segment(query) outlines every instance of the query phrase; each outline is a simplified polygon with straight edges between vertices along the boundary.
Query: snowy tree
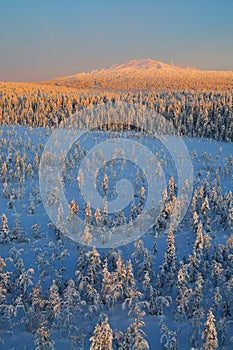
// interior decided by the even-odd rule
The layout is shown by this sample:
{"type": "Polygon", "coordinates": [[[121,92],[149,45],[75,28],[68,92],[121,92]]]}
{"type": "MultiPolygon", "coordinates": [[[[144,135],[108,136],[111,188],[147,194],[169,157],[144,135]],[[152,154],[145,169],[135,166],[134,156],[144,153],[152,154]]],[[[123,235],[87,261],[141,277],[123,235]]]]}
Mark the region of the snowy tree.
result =
{"type": "Polygon", "coordinates": [[[175,187],[174,178],[172,175],[169,180],[169,194],[170,200],[173,200],[174,194],[175,196],[175,187]]]}
{"type": "Polygon", "coordinates": [[[202,221],[205,226],[205,229],[209,231],[210,231],[210,220],[209,216],[210,210],[208,197],[206,196],[203,203],[202,204],[201,209],[201,213],[202,221]]]}
{"type": "Polygon", "coordinates": [[[80,301],[80,295],[77,289],[76,289],[74,280],[70,279],[67,284],[66,288],[64,289],[63,296],[63,301],[61,304],[61,311],[62,315],[61,330],[69,336],[73,327],[72,326],[73,323],[77,314],[77,311],[80,312],[82,311],[82,306],[86,306],[84,301],[80,301]]]}
{"type": "Polygon", "coordinates": [[[205,350],[213,350],[217,348],[218,346],[218,342],[217,333],[215,325],[215,319],[211,307],[209,310],[207,321],[206,321],[204,330],[202,334],[202,337],[205,341],[202,348],[205,350]]]}
{"type": "Polygon", "coordinates": [[[43,325],[41,325],[37,330],[36,334],[35,343],[35,350],[53,350],[55,349],[54,344],[55,346],[55,342],[50,340],[50,331],[43,325]]]}
{"type": "Polygon", "coordinates": [[[92,218],[91,207],[90,202],[87,202],[85,210],[85,220],[89,223],[91,222],[92,218]]]}
{"type": "Polygon", "coordinates": [[[86,245],[90,245],[92,241],[92,237],[93,238],[90,232],[88,225],[86,225],[84,229],[83,233],[81,237],[81,242],[86,245]]]}
{"type": "Polygon", "coordinates": [[[8,186],[7,182],[4,182],[3,187],[3,196],[5,199],[9,199],[10,195],[8,186]]]}
{"type": "Polygon", "coordinates": [[[162,334],[161,337],[160,342],[162,343],[165,341],[163,348],[165,350],[178,350],[178,340],[177,333],[174,331],[170,331],[167,326],[163,323],[161,325],[160,333],[162,334]]]}
{"type": "Polygon", "coordinates": [[[176,267],[176,251],[174,237],[173,228],[171,223],[170,225],[167,240],[167,246],[166,251],[164,256],[163,265],[165,276],[164,276],[168,287],[172,288],[175,282],[174,277],[175,279],[176,267]]]}
{"type": "Polygon", "coordinates": [[[108,322],[108,318],[106,317],[105,321],[104,321],[100,324],[101,325],[97,324],[94,331],[94,337],[93,335],[90,339],[91,343],[90,350],[111,350],[113,349],[112,345],[113,341],[113,335],[112,330],[108,322]]]}
{"type": "Polygon", "coordinates": [[[142,328],[146,325],[142,319],[144,315],[144,314],[142,311],[135,320],[130,325],[130,331],[131,345],[131,349],[134,350],[145,350],[149,349],[149,345],[146,339],[145,338],[146,335],[142,328]]]}
{"type": "Polygon", "coordinates": [[[220,307],[222,301],[222,297],[220,293],[220,288],[218,287],[216,287],[214,293],[213,301],[217,312],[219,308],[219,305],[220,307]]]}
{"type": "Polygon", "coordinates": [[[108,189],[108,177],[106,173],[104,176],[104,178],[102,182],[102,188],[105,194],[105,196],[108,189]]]}
{"type": "Polygon", "coordinates": [[[159,233],[155,232],[154,237],[153,250],[153,254],[156,255],[158,251],[157,244],[158,234],[159,233]]]}
{"type": "Polygon", "coordinates": [[[10,311],[9,305],[7,305],[7,294],[9,293],[11,284],[10,283],[10,272],[3,272],[3,271],[6,266],[6,264],[4,260],[0,257],[0,306],[1,314],[3,317],[7,316],[9,311],[10,311]]]}
{"type": "Polygon", "coordinates": [[[1,218],[2,220],[0,228],[0,239],[1,239],[5,242],[7,239],[9,231],[8,224],[7,225],[8,220],[6,215],[4,214],[2,214],[2,218],[1,218]]]}
{"type": "Polygon", "coordinates": [[[227,334],[226,330],[227,326],[226,328],[226,322],[225,318],[221,318],[217,324],[217,331],[219,339],[219,346],[224,346],[226,341],[226,332],[227,334]]]}
{"type": "Polygon", "coordinates": [[[23,269],[20,273],[18,277],[15,281],[15,287],[17,290],[18,296],[19,294],[24,304],[25,309],[27,309],[27,305],[29,301],[29,295],[30,287],[33,285],[32,278],[33,280],[34,270],[33,268],[28,268],[30,269],[26,270],[23,269]]]}
{"type": "Polygon", "coordinates": [[[203,246],[205,253],[205,259],[206,261],[209,260],[209,256],[211,245],[211,241],[212,239],[208,234],[207,232],[205,235],[204,233],[203,240],[203,246]]]}
{"type": "Polygon", "coordinates": [[[100,257],[100,255],[95,246],[94,248],[93,246],[92,250],[86,253],[87,260],[86,263],[87,264],[86,275],[90,284],[93,286],[98,287],[100,284],[100,277],[102,269],[102,263],[100,257]]]}
{"type": "Polygon", "coordinates": [[[136,282],[134,277],[133,268],[131,260],[130,259],[127,263],[126,271],[126,275],[125,284],[126,294],[128,294],[130,290],[134,289],[136,285],[136,282]]]}
{"type": "Polygon", "coordinates": [[[139,264],[138,265],[139,272],[140,274],[143,278],[144,281],[145,277],[145,274],[147,274],[147,279],[151,280],[153,276],[154,273],[152,263],[152,257],[150,254],[149,250],[146,247],[143,252],[143,259],[141,263],[139,264]]]}
{"type": "Polygon", "coordinates": [[[55,280],[54,279],[51,288],[50,286],[49,293],[49,306],[51,313],[51,317],[52,319],[56,319],[59,316],[60,312],[61,303],[61,299],[57,285],[55,280]]]}
{"type": "Polygon", "coordinates": [[[197,233],[196,238],[194,245],[194,254],[196,254],[199,259],[202,255],[204,241],[203,236],[203,226],[201,222],[198,225],[197,229],[197,233]]]}
{"type": "Polygon", "coordinates": [[[60,238],[61,232],[65,232],[65,227],[63,219],[63,212],[64,212],[63,208],[62,203],[60,203],[58,209],[57,213],[56,228],[55,233],[56,231],[57,238],[60,238]]]}
{"type": "Polygon", "coordinates": [[[176,250],[174,242],[174,236],[173,229],[172,225],[170,225],[167,241],[166,260],[169,267],[173,267],[175,265],[176,261],[176,253],[175,255],[176,250]]]}
{"type": "Polygon", "coordinates": [[[192,221],[192,225],[195,231],[197,230],[198,226],[198,219],[199,217],[196,211],[194,211],[192,221]]]}
{"type": "Polygon", "coordinates": [[[103,277],[101,293],[102,300],[104,304],[108,304],[111,294],[110,295],[111,289],[111,274],[108,270],[108,259],[106,258],[104,263],[103,270],[103,277]]]}
{"type": "Polygon", "coordinates": [[[144,253],[145,249],[143,241],[139,239],[140,240],[136,240],[134,244],[135,250],[132,254],[132,261],[135,261],[136,264],[138,264],[142,262],[143,261],[144,253]]]}
{"type": "Polygon", "coordinates": [[[47,314],[45,311],[46,301],[43,299],[42,294],[42,290],[41,285],[38,284],[35,288],[32,289],[31,298],[31,305],[27,313],[27,318],[26,322],[27,330],[31,332],[37,329],[41,323],[44,317],[44,320],[47,316],[47,314]]]}
{"type": "Polygon", "coordinates": [[[233,253],[233,234],[227,239],[226,244],[226,246],[229,250],[232,255],[233,253]]]}
{"type": "Polygon", "coordinates": [[[178,270],[178,278],[176,288],[177,286],[177,298],[176,298],[178,313],[179,313],[184,317],[185,317],[190,314],[189,313],[189,305],[191,298],[192,293],[192,289],[188,288],[189,274],[188,276],[187,266],[184,266],[178,270]]]}
{"type": "Polygon", "coordinates": [[[97,227],[101,222],[102,218],[101,217],[101,213],[99,208],[97,208],[94,215],[97,227]]]}
{"type": "Polygon", "coordinates": [[[76,203],[75,199],[72,199],[72,200],[69,206],[69,216],[68,218],[70,222],[71,220],[71,223],[74,223],[75,219],[77,216],[79,212],[79,208],[77,203],[76,203]]]}

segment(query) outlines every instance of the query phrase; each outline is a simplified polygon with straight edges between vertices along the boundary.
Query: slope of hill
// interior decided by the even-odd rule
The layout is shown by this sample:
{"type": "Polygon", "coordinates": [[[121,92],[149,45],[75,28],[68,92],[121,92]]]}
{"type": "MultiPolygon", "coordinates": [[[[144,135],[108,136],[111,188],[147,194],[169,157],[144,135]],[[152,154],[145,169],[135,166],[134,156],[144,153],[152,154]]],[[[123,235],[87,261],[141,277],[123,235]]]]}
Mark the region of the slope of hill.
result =
{"type": "Polygon", "coordinates": [[[99,88],[118,89],[122,90],[129,89],[136,89],[171,90],[185,90],[189,89],[204,90],[231,90],[233,86],[233,71],[207,71],[201,70],[191,67],[180,67],[149,59],[145,59],[143,60],[132,60],[126,63],[109,66],[111,67],[91,71],[87,73],[80,73],[69,76],[61,77],[48,82],[50,84],[79,88],[99,88]]]}
{"type": "MultiPolygon", "coordinates": [[[[89,340],[103,317],[109,320],[110,328],[121,342],[130,338],[131,345],[137,335],[134,324],[137,316],[142,325],[139,330],[149,349],[165,349],[164,344],[168,344],[167,349],[192,349],[194,343],[198,344],[195,349],[201,349],[205,341],[202,337],[210,306],[213,310],[221,350],[232,350],[233,318],[232,287],[233,280],[232,257],[233,248],[231,191],[232,187],[232,143],[186,138],[185,142],[192,159],[195,182],[191,207],[179,229],[168,242],[166,229],[157,226],[134,243],[112,249],[93,248],[73,242],[52,225],[40,196],[38,161],[52,132],[46,128],[36,128],[4,126],[0,128],[0,141],[3,173],[0,177],[0,246],[1,250],[0,263],[1,318],[0,349],[90,349],[92,344],[89,340]],[[203,204],[208,205],[206,212],[203,204]],[[20,338],[22,346],[18,346],[20,338]]],[[[111,133],[93,133],[80,140],[76,156],[74,146],[66,159],[66,174],[62,180],[68,203],[74,198],[79,206],[78,219],[83,220],[84,199],[79,194],[77,178],[82,161],[101,143],[111,140],[111,133]]],[[[134,190],[135,219],[139,202],[138,189],[144,184],[148,197],[148,185],[140,168],[136,181],[137,168],[121,161],[106,164],[106,173],[103,166],[100,170],[97,183],[100,189],[104,174],[108,173],[109,187],[109,203],[114,197],[114,184],[123,179],[130,179],[134,190]]],[[[167,182],[177,171],[171,157],[157,141],[140,133],[140,138],[134,133],[127,133],[127,138],[137,143],[141,140],[148,150],[158,157],[167,182]]],[[[130,206],[125,207],[123,217],[128,220],[130,216],[130,206]]],[[[170,192],[165,200],[167,208],[171,208],[171,199],[170,192]]],[[[164,216],[160,224],[169,222],[169,215],[164,216]]],[[[90,167],[94,166],[95,159],[91,157],[90,167]]],[[[118,344],[108,349],[119,349],[118,344]]],[[[56,191],[50,200],[56,200],[56,191]]],[[[93,220],[95,211],[91,207],[93,220]]],[[[157,181],[157,174],[153,181],[157,181]]],[[[127,349],[136,349],[131,346],[127,349]]]]}

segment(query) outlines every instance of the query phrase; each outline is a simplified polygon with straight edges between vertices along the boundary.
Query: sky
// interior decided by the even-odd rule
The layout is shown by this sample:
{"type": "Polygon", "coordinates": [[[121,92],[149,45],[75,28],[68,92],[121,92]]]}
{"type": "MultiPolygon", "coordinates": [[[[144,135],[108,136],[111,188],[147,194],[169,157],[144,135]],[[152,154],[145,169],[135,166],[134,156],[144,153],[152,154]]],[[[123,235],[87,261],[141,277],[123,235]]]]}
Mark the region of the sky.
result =
{"type": "Polygon", "coordinates": [[[91,0],[0,0],[0,81],[44,81],[57,77],[100,68],[129,61],[131,59],[138,59],[149,58],[183,66],[192,66],[202,69],[233,70],[233,0],[227,0],[91,0]]]}

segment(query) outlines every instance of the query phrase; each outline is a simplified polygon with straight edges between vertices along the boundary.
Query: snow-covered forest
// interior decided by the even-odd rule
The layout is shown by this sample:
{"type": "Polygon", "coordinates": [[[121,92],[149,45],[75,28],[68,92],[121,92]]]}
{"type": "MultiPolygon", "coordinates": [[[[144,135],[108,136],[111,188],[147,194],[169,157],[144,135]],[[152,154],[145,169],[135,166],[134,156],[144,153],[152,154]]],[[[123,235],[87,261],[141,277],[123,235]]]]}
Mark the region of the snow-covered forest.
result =
{"type": "Polygon", "coordinates": [[[119,92],[104,90],[99,92],[89,91],[84,92],[80,90],[46,85],[21,83],[0,83],[1,94],[0,97],[0,124],[5,125],[22,125],[34,127],[52,127],[57,125],[64,119],[69,117],[83,108],[91,108],[97,104],[122,102],[126,102],[130,105],[136,105],[143,109],[149,109],[162,114],[167,118],[172,121],[180,134],[195,137],[204,137],[227,141],[233,141],[233,132],[232,92],[227,90],[212,91],[208,90],[204,91],[194,90],[175,91],[171,90],[159,92],[119,92]]]}
{"type": "MultiPolygon", "coordinates": [[[[232,91],[214,91],[118,92],[111,91],[83,92],[72,89],[35,84],[0,83],[0,311],[0,349],[75,349],[108,350],[113,349],[138,350],[233,349],[233,221],[232,192],[233,173],[232,168],[233,116],[232,91]],[[91,203],[85,203],[77,188],[86,180],[79,171],[80,162],[97,142],[120,136],[137,140],[148,146],[155,156],[164,172],[167,186],[161,197],[161,210],[155,223],[146,234],[126,245],[108,248],[99,248],[94,246],[88,224],[105,226],[107,232],[113,225],[132,222],[142,212],[147,193],[148,182],[143,171],[126,162],[117,161],[104,163],[97,174],[97,188],[101,196],[110,200],[115,196],[116,184],[122,177],[132,181],[134,192],[129,207],[110,216],[107,206],[99,210],[93,210],[91,203]],[[69,221],[75,225],[76,218],[81,218],[86,224],[80,243],[70,240],[50,219],[44,207],[39,184],[39,169],[41,157],[46,144],[53,131],[76,113],[81,113],[87,108],[90,112],[90,118],[97,118],[97,127],[74,145],[65,158],[62,177],[69,205],[69,221]],[[172,222],[178,201],[178,175],[172,158],[155,138],[134,122],[135,109],[138,114],[152,111],[160,114],[173,125],[178,135],[182,135],[192,162],[194,175],[192,197],[185,216],[176,228],[172,222]],[[108,123],[108,118],[91,112],[99,105],[116,115],[115,123],[108,123]],[[129,116],[125,122],[119,122],[125,115],[129,116]]],[[[63,209],[58,202],[57,221],[63,209]]],[[[49,200],[56,201],[56,194],[49,200]]]]}

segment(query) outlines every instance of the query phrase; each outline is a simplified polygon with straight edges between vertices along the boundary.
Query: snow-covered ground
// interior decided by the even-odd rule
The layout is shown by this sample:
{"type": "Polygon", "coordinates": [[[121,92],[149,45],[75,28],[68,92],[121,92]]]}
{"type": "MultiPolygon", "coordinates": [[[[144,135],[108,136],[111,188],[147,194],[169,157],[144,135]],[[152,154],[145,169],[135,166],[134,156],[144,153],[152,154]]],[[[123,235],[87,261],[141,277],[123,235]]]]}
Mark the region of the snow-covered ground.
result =
{"type": "MultiPolygon", "coordinates": [[[[231,303],[229,313],[225,309],[232,299],[233,281],[232,268],[232,248],[223,249],[232,232],[230,209],[232,205],[232,199],[227,199],[227,195],[232,189],[232,144],[204,139],[183,138],[189,152],[194,172],[194,192],[198,190],[196,209],[198,216],[198,222],[203,222],[203,235],[207,232],[212,239],[208,254],[204,247],[197,269],[204,279],[200,293],[200,302],[195,308],[203,308],[203,316],[200,320],[200,333],[192,315],[181,316],[177,311],[177,272],[183,266],[188,265],[189,257],[193,253],[196,237],[196,229],[192,224],[192,206],[190,205],[185,217],[174,234],[176,251],[176,271],[171,276],[174,280],[170,288],[160,268],[164,263],[164,255],[167,250],[167,227],[154,227],[141,237],[144,247],[140,248],[142,255],[137,262],[135,255],[136,249],[133,242],[113,250],[97,248],[101,258],[101,266],[95,270],[98,281],[93,286],[99,296],[87,297],[86,289],[81,290],[88,268],[88,253],[92,248],[73,241],[58,231],[51,222],[43,204],[40,193],[38,169],[40,157],[51,133],[48,129],[19,127],[1,127],[0,154],[0,169],[0,215],[4,213],[8,220],[8,232],[4,235],[3,224],[0,228],[0,255],[6,264],[2,272],[11,272],[5,301],[0,299],[2,305],[8,305],[8,311],[1,305],[2,312],[0,327],[0,349],[34,349],[35,339],[39,339],[38,328],[43,325],[50,330],[50,340],[55,342],[55,349],[89,349],[91,343],[89,339],[94,333],[94,329],[97,323],[104,319],[103,313],[108,315],[108,321],[112,329],[124,332],[136,316],[128,317],[129,307],[122,311],[122,305],[126,298],[125,294],[116,299],[116,306],[110,306],[110,311],[102,302],[101,288],[104,260],[108,256],[109,272],[115,271],[115,263],[120,250],[123,264],[132,259],[136,287],[142,294],[138,301],[145,301],[140,306],[145,312],[143,319],[145,325],[144,329],[150,349],[163,349],[165,342],[160,343],[160,327],[165,323],[169,330],[176,332],[180,349],[201,348],[204,341],[201,336],[209,309],[213,307],[220,344],[221,327],[217,325],[222,319],[226,327],[226,340],[221,349],[231,349],[233,345],[230,340],[233,335],[233,309],[231,303]],[[150,287],[157,291],[160,297],[171,296],[170,306],[164,306],[162,315],[150,311],[150,287]],[[67,317],[65,290],[70,279],[75,282],[75,288],[80,295],[67,317]],[[32,290],[40,284],[42,291],[43,307],[33,309],[32,300],[32,290]],[[60,312],[52,310],[50,288],[54,280],[57,287],[60,312]],[[223,271],[216,277],[212,275],[213,259],[223,271]],[[217,307],[213,300],[217,286],[222,298],[217,307]],[[207,196],[210,208],[207,213],[203,213],[203,203],[207,196]],[[143,286],[147,268],[149,272],[150,278],[147,287],[143,286]],[[214,186],[216,188],[219,204],[212,200],[214,186]],[[157,233],[157,252],[154,252],[155,233],[157,233]],[[149,266],[141,269],[148,257],[149,266]],[[226,285],[229,285],[229,294],[225,293],[226,285]],[[83,335],[85,345],[80,344],[83,335]],[[6,161],[6,172],[2,166],[6,161]],[[199,195],[202,186],[203,195],[199,195]],[[83,266],[79,259],[83,259],[83,266]],[[83,276],[80,281],[80,272],[83,276]]],[[[79,207],[79,217],[84,220],[85,203],[78,188],[77,178],[80,161],[96,144],[109,138],[111,133],[97,131],[86,135],[80,142],[77,159],[74,158],[75,147],[69,152],[64,181],[65,194],[69,204],[74,198],[79,207]]],[[[113,200],[115,187],[114,172],[117,180],[124,178],[131,181],[137,193],[143,185],[147,196],[147,181],[143,179],[143,171],[130,162],[121,163],[119,159],[112,168],[108,163],[100,169],[97,187],[101,196],[105,196],[101,184],[106,173],[109,181],[107,195],[108,200],[113,200]],[[139,183],[136,183],[136,174],[138,170],[139,183]]],[[[178,174],[173,160],[164,146],[159,141],[146,137],[140,138],[140,142],[156,154],[164,173],[167,185],[172,175],[177,184],[178,174]]],[[[191,288],[190,293],[196,298],[197,281],[195,276],[193,281],[187,280],[187,288],[191,288]]],[[[122,213],[129,223],[131,205],[128,205],[122,213]]],[[[138,141],[138,136],[133,132],[128,132],[127,137],[138,141]]],[[[140,197],[135,195],[135,206],[139,205],[140,197]]],[[[173,349],[171,341],[166,349],[173,349]]],[[[114,219],[113,215],[109,215],[109,222],[114,219]]],[[[95,213],[92,208],[92,222],[95,213]]]]}

